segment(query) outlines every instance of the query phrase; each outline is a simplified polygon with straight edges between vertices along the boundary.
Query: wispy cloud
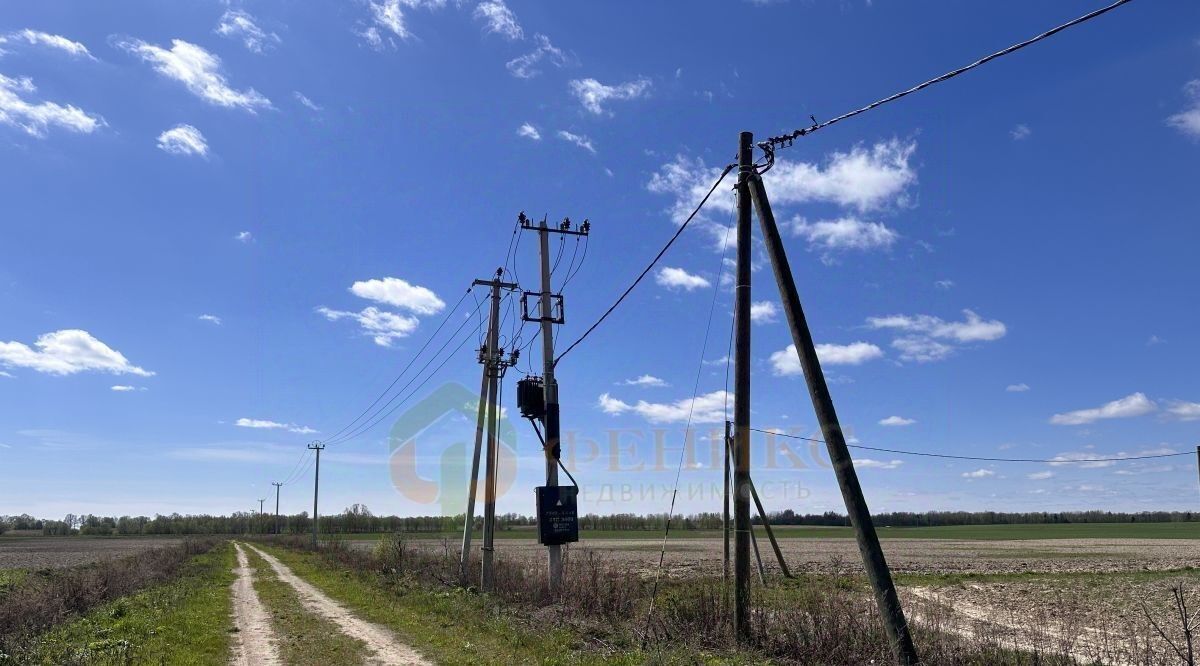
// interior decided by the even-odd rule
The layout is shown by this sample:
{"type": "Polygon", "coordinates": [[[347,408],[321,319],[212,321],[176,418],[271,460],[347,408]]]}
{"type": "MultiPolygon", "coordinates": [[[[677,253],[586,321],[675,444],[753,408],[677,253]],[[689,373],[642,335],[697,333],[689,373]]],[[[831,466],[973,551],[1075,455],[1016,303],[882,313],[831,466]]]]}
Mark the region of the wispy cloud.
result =
{"type": "Polygon", "coordinates": [[[1006,392],[1026,392],[1030,390],[1030,388],[1027,384],[1023,383],[1017,384],[1011,384],[1006,387],[1006,392]]]}
{"type": "Polygon", "coordinates": [[[318,431],[306,426],[300,426],[295,424],[278,422],[271,420],[247,418],[243,417],[238,419],[234,422],[234,426],[253,429],[278,429],[300,434],[312,434],[318,431]]]}
{"type": "Polygon", "coordinates": [[[995,472],[992,470],[981,468],[976,470],[962,473],[961,476],[968,479],[980,479],[994,476],[995,472]]]}
{"type": "Polygon", "coordinates": [[[760,324],[772,323],[776,321],[778,316],[779,310],[775,303],[771,301],[760,301],[751,303],[750,310],[750,318],[753,323],[760,324]]]}
{"type": "MultiPolygon", "coordinates": [[[[860,341],[848,344],[815,344],[818,359],[822,365],[859,365],[885,356],[883,351],[875,345],[867,342],[860,341]]],[[[772,353],[769,359],[774,374],[778,376],[799,376],[803,374],[795,345],[791,344],[784,349],[772,353]]]]}
{"type": "Polygon", "coordinates": [[[536,141],[540,141],[542,137],[536,127],[529,123],[524,123],[517,129],[517,135],[526,138],[536,141]]]}
{"type": "Polygon", "coordinates": [[[1032,133],[1031,129],[1026,124],[1017,124],[1010,132],[1011,139],[1019,141],[1027,139],[1032,133]]]}
{"type": "Polygon", "coordinates": [[[879,420],[879,425],[893,427],[899,427],[911,425],[916,423],[916,420],[895,415],[879,420]]]}
{"type": "Polygon", "coordinates": [[[276,33],[263,30],[256,22],[253,16],[242,10],[232,9],[226,11],[221,17],[215,30],[216,33],[228,38],[240,40],[249,51],[260,54],[279,44],[282,40],[276,33]]]}
{"type": "Polygon", "coordinates": [[[690,412],[692,423],[712,423],[724,421],[726,403],[732,404],[733,394],[720,390],[698,396],[694,400],[687,398],[668,403],[653,403],[642,400],[630,404],[613,397],[607,392],[600,396],[597,404],[603,412],[612,415],[634,413],[653,423],[682,423],[687,421],[690,412]]]}
{"type": "Polygon", "coordinates": [[[72,56],[85,58],[94,61],[95,59],[85,45],[77,41],[58,35],[26,28],[0,36],[0,44],[16,42],[23,42],[30,45],[49,48],[63,52],[72,56]]]}
{"type": "Polygon", "coordinates": [[[163,132],[158,136],[157,143],[158,148],[170,154],[179,155],[196,155],[206,159],[209,152],[209,148],[205,138],[201,132],[193,126],[185,124],[181,124],[163,132]]]}
{"type": "Polygon", "coordinates": [[[67,375],[90,371],[106,372],[112,374],[130,374],[147,377],[155,373],[131,364],[125,356],[94,337],[86,331],[75,329],[64,329],[40,335],[32,347],[20,342],[0,342],[0,364],[10,367],[21,367],[52,375],[67,375]]]}
{"type": "Polygon", "coordinates": [[[37,102],[31,101],[25,96],[35,93],[37,89],[29,77],[11,78],[0,73],[0,123],[16,127],[36,138],[45,138],[50,128],[56,127],[77,133],[88,134],[105,125],[104,120],[98,116],[91,115],[76,106],[45,101],[37,102]]]}
{"type": "Polygon", "coordinates": [[[420,321],[414,316],[399,315],[370,306],[358,312],[335,310],[324,307],[317,308],[317,312],[323,315],[330,321],[336,321],[347,318],[357,322],[365,334],[371,336],[376,345],[389,347],[395,339],[406,337],[416,330],[420,321]]]}
{"type": "Polygon", "coordinates": [[[203,314],[198,316],[198,320],[214,324],[215,325],[222,325],[222,319],[215,315],[207,314],[203,314]]]}
{"type": "Polygon", "coordinates": [[[1147,414],[1156,410],[1158,406],[1140,391],[1128,396],[1104,404],[1095,408],[1082,409],[1053,415],[1049,422],[1056,425],[1081,425],[1093,423],[1100,420],[1135,417],[1147,414]]]}
{"type": "Polygon", "coordinates": [[[241,231],[234,235],[234,239],[240,242],[244,243],[248,243],[254,240],[252,233],[249,231],[241,231]]]}
{"type": "Polygon", "coordinates": [[[998,340],[1007,333],[1006,325],[997,320],[986,320],[971,310],[963,310],[964,321],[947,321],[931,315],[892,315],[868,318],[867,325],[875,329],[891,329],[905,334],[893,340],[892,346],[900,351],[902,360],[921,362],[937,361],[946,358],[954,352],[957,345],[998,340]]]}
{"type": "Polygon", "coordinates": [[[542,73],[540,67],[543,63],[558,68],[564,67],[573,63],[574,59],[561,49],[554,46],[547,36],[540,34],[535,34],[533,40],[536,46],[533,51],[507,62],[506,67],[511,74],[518,78],[534,78],[542,73]]]}
{"type": "Polygon", "coordinates": [[[293,91],[293,97],[303,106],[314,112],[319,113],[324,109],[307,96],[298,91],[293,91]]]}
{"type": "Polygon", "coordinates": [[[631,386],[652,387],[665,387],[670,385],[665,380],[647,373],[635,378],[626,380],[622,384],[631,386]]]}
{"type": "Polygon", "coordinates": [[[556,133],[558,138],[595,154],[596,150],[591,139],[584,135],[579,135],[565,130],[561,130],[556,133]]]}
{"type": "Polygon", "coordinates": [[[151,65],[160,75],[181,82],[189,92],[210,103],[221,107],[241,109],[255,114],[259,109],[273,109],[269,99],[252,88],[238,90],[231,87],[222,71],[220,58],[199,46],[179,39],[173,39],[169,49],[137,39],[117,41],[116,46],[139,57],[151,65]]]}
{"type": "Polygon", "coordinates": [[[484,21],[488,32],[500,35],[510,40],[519,40],[524,38],[524,32],[515,15],[503,0],[485,0],[477,5],[473,15],[484,21]]]}
{"type": "Polygon", "coordinates": [[[569,90],[580,102],[586,110],[596,115],[601,115],[609,113],[603,106],[607,103],[613,101],[633,100],[647,96],[653,86],[648,78],[639,78],[635,80],[615,85],[605,85],[594,79],[588,78],[569,81],[569,90]]]}
{"type": "Polygon", "coordinates": [[[657,283],[662,286],[673,289],[682,289],[686,291],[691,291],[698,288],[705,288],[711,286],[710,282],[701,276],[692,274],[681,268],[673,267],[663,267],[658,272],[655,277],[657,283]]]}
{"type": "Polygon", "coordinates": [[[1177,419],[1185,421],[1191,421],[1200,419],[1200,403],[1176,400],[1168,402],[1166,409],[1167,414],[1177,419]]]}
{"type": "Polygon", "coordinates": [[[868,458],[856,459],[853,459],[854,466],[859,469],[882,469],[889,470],[896,469],[902,465],[904,461],[896,459],[888,461],[878,460],[868,458]]]}
{"type": "Polygon", "coordinates": [[[1167,118],[1167,124],[1192,138],[1200,139],[1200,78],[1188,82],[1184,87],[1185,94],[1189,99],[1189,106],[1181,111],[1167,118]]]}

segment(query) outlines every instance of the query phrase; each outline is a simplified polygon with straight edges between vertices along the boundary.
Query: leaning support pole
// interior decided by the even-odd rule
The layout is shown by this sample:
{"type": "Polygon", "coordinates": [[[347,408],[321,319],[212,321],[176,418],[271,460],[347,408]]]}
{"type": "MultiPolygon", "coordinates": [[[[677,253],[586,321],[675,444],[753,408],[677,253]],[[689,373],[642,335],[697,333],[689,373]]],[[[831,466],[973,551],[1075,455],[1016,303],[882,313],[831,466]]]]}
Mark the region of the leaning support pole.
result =
{"type": "Polygon", "coordinates": [[[735,367],[734,426],[734,465],[735,573],[735,634],[738,641],[745,643],[751,638],[750,601],[750,563],[751,531],[749,501],[749,464],[751,343],[750,338],[752,211],[748,183],[754,173],[753,158],[753,135],[749,132],[742,132],[739,138],[737,196],[735,319],[734,363],[735,367]]]}
{"type": "MultiPolygon", "coordinates": [[[[767,584],[765,570],[756,536],[751,522],[749,531],[750,541],[754,555],[761,584],[765,587],[767,584]]],[[[727,460],[736,455],[731,447],[727,445],[727,460]]],[[[752,494],[756,496],[756,492],[754,492],[752,479],[750,480],[749,485],[752,494]]],[[[763,516],[764,525],[766,523],[765,515],[763,516]]],[[[731,443],[732,438],[726,440],[731,443]]],[[[760,516],[762,516],[761,509],[760,504],[760,516]]]]}
{"type": "MultiPolygon", "coordinates": [[[[489,400],[489,371],[491,358],[489,349],[483,367],[482,378],[478,408],[476,434],[468,490],[468,496],[465,514],[462,547],[460,558],[460,575],[461,583],[465,586],[469,579],[469,563],[472,544],[475,506],[476,502],[480,461],[485,425],[486,407],[489,400]]],[[[496,324],[492,321],[489,326],[489,340],[490,338],[490,327],[496,324]]]]}
{"type": "Polygon", "coordinates": [[[759,496],[751,478],[750,487],[752,497],[765,530],[783,574],[786,578],[791,578],[792,575],[787,565],[781,550],[759,496]]]}
{"type": "Polygon", "coordinates": [[[493,357],[498,354],[499,345],[498,340],[499,303],[498,284],[494,286],[490,317],[491,323],[487,344],[488,361],[485,365],[485,374],[488,378],[488,390],[486,432],[487,436],[484,500],[484,515],[482,557],[481,588],[484,592],[492,592],[494,585],[494,551],[495,507],[497,491],[497,468],[499,443],[497,437],[497,399],[499,372],[493,357]]]}
{"type": "Polygon", "coordinates": [[[749,179],[748,186],[754,202],[786,315],[809,392],[852,525],[855,529],[858,546],[897,662],[904,666],[920,663],[917,653],[867,505],[816,353],[811,333],[807,324],[790,267],[761,178],[756,173],[749,179]]]}

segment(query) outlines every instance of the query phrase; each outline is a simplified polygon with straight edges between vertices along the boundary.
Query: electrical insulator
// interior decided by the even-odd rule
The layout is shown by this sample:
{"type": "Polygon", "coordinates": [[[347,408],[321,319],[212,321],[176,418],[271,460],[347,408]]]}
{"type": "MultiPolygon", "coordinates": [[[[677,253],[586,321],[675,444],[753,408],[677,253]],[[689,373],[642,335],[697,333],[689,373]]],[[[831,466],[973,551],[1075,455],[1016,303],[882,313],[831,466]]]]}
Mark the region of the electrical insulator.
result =
{"type": "Polygon", "coordinates": [[[545,399],[543,378],[536,376],[527,376],[518,381],[517,388],[517,398],[519,410],[523,418],[542,419],[545,414],[545,399]]]}

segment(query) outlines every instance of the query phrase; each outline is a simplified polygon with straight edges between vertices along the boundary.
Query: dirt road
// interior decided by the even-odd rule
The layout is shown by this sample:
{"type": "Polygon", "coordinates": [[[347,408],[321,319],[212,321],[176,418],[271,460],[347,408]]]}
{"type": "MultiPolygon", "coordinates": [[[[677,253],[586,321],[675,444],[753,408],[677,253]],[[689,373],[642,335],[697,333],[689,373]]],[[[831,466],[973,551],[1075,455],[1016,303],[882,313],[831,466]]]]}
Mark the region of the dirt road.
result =
{"type": "Polygon", "coordinates": [[[364,643],[372,654],[367,663],[394,666],[426,666],[432,664],[414,649],[398,641],[391,631],[383,627],[363,620],[307,582],[295,575],[287,566],[271,555],[253,546],[246,546],[252,549],[270,564],[279,578],[295,589],[306,609],[333,622],[347,635],[364,643]]]}
{"type": "Polygon", "coordinates": [[[252,666],[265,665],[270,666],[281,664],[279,657],[277,643],[270,616],[253,588],[253,570],[250,566],[246,555],[240,544],[236,544],[238,567],[235,571],[237,578],[232,586],[234,621],[237,631],[234,643],[231,663],[236,666],[252,666]]]}

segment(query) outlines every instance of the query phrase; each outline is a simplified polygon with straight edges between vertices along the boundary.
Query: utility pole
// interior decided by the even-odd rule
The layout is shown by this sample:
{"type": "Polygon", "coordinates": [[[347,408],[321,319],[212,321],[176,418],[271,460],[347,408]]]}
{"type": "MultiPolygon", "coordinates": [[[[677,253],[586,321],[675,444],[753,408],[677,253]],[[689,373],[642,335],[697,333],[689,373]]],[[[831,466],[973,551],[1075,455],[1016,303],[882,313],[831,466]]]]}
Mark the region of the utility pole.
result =
{"type": "Polygon", "coordinates": [[[318,547],[318,501],[319,479],[320,457],[321,451],[326,447],[321,441],[314,441],[308,445],[308,448],[315,451],[316,458],[315,462],[314,485],[313,516],[312,535],[312,546],[315,551],[318,547]]]}
{"type": "MultiPolygon", "coordinates": [[[[539,236],[541,284],[541,291],[537,293],[526,292],[523,296],[523,320],[540,322],[543,347],[544,414],[545,436],[545,467],[546,485],[547,489],[557,487],[561,452],[560,412],[557,381],[555,377],[555,365],[553,325],[564,323],[562,294],[552,294],[549,238],[551,233],[580,236],[588,236],[591,224],[587,219],[574,230],[570,219],[566,218],[555,227],[549,227],[545,216],[536,228],[522,212],[518,218],[523,228],[536,230],[539,236]],[[538,317],[531,317],[528,313],[526,298],[533,295],[538,296],[540,306],[538,317]]],[[[561,543],[547,542],[549,588],[552,595],[557,595],[560,588],[562,573],[561,543]]],[[[539,497],[539,524],[543,518],[541,501],[539,497]]],[[[539,525],[539,537],[543,536],[541,523],[539,525]]],[[[574,518],[577,530],[577,514],[574,518]]]]}
{"type": "MultiPolygon", "coordinates": [[[[896,661],[903,666],[918,664],[919,659],[844,437],[801,304],[795,282],[760,175],[746,166],[751,142],[749,133],[742,133],[742,153],[740,158],[739,188],[746,187],[739,190],[739,277],[743,250],[741,222],[743,191],[752,196],[795,347],[814,408],[852,525],[855,529],[857,542],[896,661]]],[[[743,386],[739,382],[735,404],[745,405],[748,420],[748,400],[743,401],[743,386]]],[[[739,420],[736,424],[741,435],[744,422],[739,420]]],[[[747,241],[744,252],[750,253],[747,241]]],[[[738,364],[739,380],[742,366],[738,364]]]]}
{"type": "Polygon", "coordinates": [[[279,534],[279,505],[280,489],[283,484],[280,482],[272,482],[271,485],[275,486],[276,492],[276,497],[273,532],[277,535],[279,534]]]}
{"type": "Polygon", "coordinates": [[[500,304],[501,289],[516,290],[518,285],[501,281],[504,269],[498,269],[493,280],[475,280],[472,286],[485,285],[491,288],[491,300],[487,342],[479,351],[479,362],[484,366],[469,489],[460,561],[460,578],[466,583],[472,538],[481,446],[485,421],[487,430],[487,450],[485,480],[485,510],[483,531],[481,590],[492,591],[494,584],[494,534],[498,445],[496,422],[499,408],[497,404],[498,383],[505,369],[515,362],[519,352],[515,350],[508,361],[503,360],[503,350],[499,348],[500,304]]]}
{"type": "Polygon", "coordinates": [[[264,511],[263,508],[264,503],[267,499],[265,498],[258,499],[260,505],[259,510],[259,518],[258,522],[259,524],[259,528],[262,529],[263,519],[262,521],[264,511]]]}
{"type": "Polygon", "coordinates": [[[735,568],[734,620],[735,634],[739,642],[746,642],[750,639],[751,629],[749,609],[750,603],[750,554],[751,540],[749,476],[750,450],[750,405],[751,343],[750,336],[752,216],[749,182],[754,171],[753,160],[753,135],[749,132],[741,132],[739,140],[738,159],[736,249],[734,372],[734,439],[733,444],[734,476],[735,568]]]}
{"type": "Polygon", "coordinates": [[[726,421],[723,442],[723,463],[724,469],[723,500],[723,596],[724,612],[728,612],[731,544],[730,539],[730,498],[729,493],[731,480],[730,451],[732,425],[731,421],[726,421]]]}

